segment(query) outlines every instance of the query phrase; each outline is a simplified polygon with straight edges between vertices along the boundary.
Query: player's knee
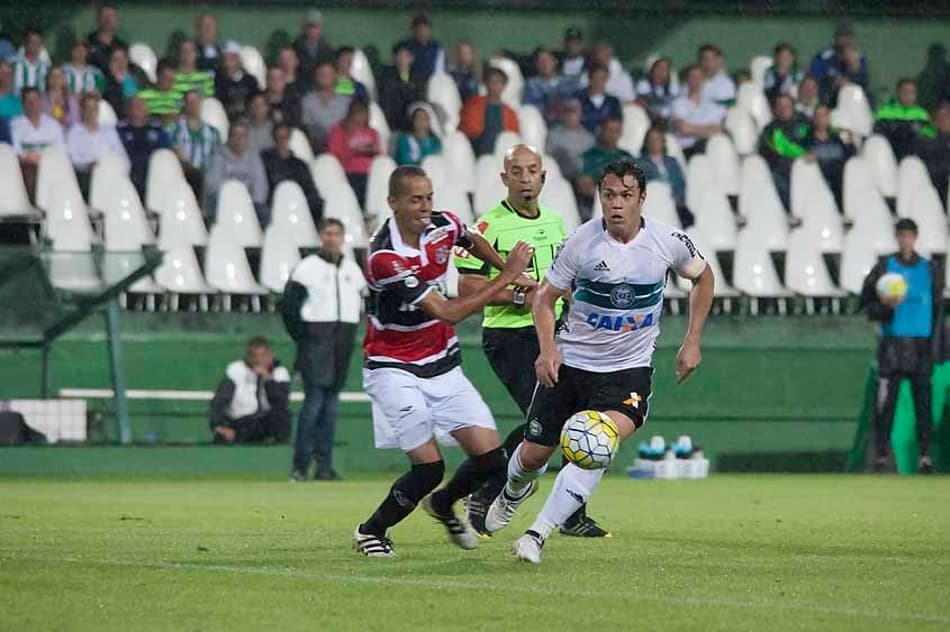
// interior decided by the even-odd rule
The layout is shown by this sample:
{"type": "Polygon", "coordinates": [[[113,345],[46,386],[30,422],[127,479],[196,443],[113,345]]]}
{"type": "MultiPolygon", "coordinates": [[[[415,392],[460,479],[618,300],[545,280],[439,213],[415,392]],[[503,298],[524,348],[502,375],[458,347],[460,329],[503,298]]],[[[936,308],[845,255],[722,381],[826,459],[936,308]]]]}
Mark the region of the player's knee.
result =
{"type": "Polygon", "coordinates": [[[530,442],[529,440],[522,443],[521,448],[518,452],[518,456],[522,467],[527,470],[537,470],[542,468],[547,462],[555,448],[530,442]]]}
{"type": "Polygon", "coordinates": [[[494,449],[480,455],[471,457],[477,470],[489,476],[494,475],[503,476],[507,469],[507,460],[505,451],[503,447],[499,446],[494,449]]]}

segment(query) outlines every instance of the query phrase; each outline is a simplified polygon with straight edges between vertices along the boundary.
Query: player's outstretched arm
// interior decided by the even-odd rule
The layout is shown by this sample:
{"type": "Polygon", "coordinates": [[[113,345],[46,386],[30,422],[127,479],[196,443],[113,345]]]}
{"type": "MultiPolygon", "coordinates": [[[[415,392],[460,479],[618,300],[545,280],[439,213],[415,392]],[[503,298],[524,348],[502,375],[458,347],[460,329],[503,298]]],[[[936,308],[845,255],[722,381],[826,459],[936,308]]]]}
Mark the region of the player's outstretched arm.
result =
{"type": "MultiPolygon", "coordinates": [[[[505,262],[491,244],[481,235],[471,231],[468,235],[472,247],[468,249],[470,254],[499,270],[504,268],[505,262]]],[[[537,282],[533,279],[527,276],[519,276],[519,277],[513,281],[517,286],[525,289],[532,288],[537,286],[537,282]]]]}
{"type": "Polygon", "coordinates": [[[713,301],[715,282],[714,276],[708,264],[699,276],[692,280],[692,287],[689,298],[689,325],[683,342],[677,354],[676,361],[676,383],[682,383],[701,363],[701,342],[703,330],[713,301]]]}
{"type": "Polygon", "coordinates": [[[536,333],[538,337],[540,352],[535,364],[537,379],[544,387],[552,387],[557,383],[561,359],[555,341],[555,326],[556,320],[555,305],[565,292],[545,280],[537,291],[534,300],[532,310],[536,333]]]}
{"type": "Polygon", "coordinates": [[[480,310],[491,301],[498,293],[502,289],[520,277],[533,257],[533,248],[525,242],[518,242],[510,252],[506,262],[502,265],[501,272],[496,278],[473,294],[452,299],[447,299],[435,290],[430,292],[416,305],[424,311],[434,317],[452,324],[459,322],[470,315],[480,310]]]}

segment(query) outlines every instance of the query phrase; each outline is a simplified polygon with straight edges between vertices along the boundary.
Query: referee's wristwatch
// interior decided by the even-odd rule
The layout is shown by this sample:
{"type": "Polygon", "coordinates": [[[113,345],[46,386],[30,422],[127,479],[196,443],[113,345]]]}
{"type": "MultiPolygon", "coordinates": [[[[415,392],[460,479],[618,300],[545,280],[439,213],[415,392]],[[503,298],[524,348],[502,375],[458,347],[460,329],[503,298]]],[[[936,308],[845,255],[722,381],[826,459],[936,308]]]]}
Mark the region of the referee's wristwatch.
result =
{"type": "Polygon", "coordinates": [[[526,300],[526,294],[523,290],[515,289],[512,294],[512,301],[513,305],[521,307],[525,306],[526,300]]]}

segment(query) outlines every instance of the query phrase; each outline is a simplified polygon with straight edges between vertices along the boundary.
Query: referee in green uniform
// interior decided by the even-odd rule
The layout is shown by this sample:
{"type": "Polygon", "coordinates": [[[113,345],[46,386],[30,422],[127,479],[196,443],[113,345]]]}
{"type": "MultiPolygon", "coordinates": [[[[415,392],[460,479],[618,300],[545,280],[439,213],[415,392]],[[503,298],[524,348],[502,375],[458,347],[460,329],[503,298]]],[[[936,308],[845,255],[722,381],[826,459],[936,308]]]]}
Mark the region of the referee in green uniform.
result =
{"type": "MultiPolygon", "coordinates": [[[[480,218],[475,228],[503,257],[520,240],[533,245],[535,254],[526,271],[540,283],[567,234],[563,220],[558,213],[539,204],[539,197],[545,178],[541,157],[535,149],[526,145],[516,145],[506,152],[502,179],[508,190],[507,198],[480,218]]],[[[531,312],[533,294],[505,288],[484,310],[483,325],[483,349],[494,372],[503,383],[523,414],[527,413],[536,385],[534,363],[540,352],[531,312]]],[[[459,294],[463,296],[476,293],[498,274],[497,270],[462,249],[456,252],[455,262],[459,275],[459,294]]],[[[469,521],[479,533],[485,534],[484,521],[485,512],[504,482],[500,480],[497,485],[486,485],[468,499],[469,521]]],[[[560,527],[563,534],[590,537],[604,537],[610,534],[584,513],[586,508],[582,508],[560,527]]],[[[505,442],[506,452],[511,454],[524,437],[524,424],[510,433],[505,442]]],[[[558,308],[559,317],[565,306],[561,304],[558,308]]]]}

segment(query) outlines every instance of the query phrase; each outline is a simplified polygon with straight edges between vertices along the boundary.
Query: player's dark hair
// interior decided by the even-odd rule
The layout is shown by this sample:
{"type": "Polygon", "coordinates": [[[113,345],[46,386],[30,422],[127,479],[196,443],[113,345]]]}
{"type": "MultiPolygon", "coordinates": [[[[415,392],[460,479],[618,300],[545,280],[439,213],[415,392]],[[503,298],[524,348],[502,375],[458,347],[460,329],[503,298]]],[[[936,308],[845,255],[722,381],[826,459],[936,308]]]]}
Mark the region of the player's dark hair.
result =
{"type": "Polygon", "coordinates": [[[623,158],[614,160],[607,165],[602,172],[597,185],[600,186],[608,175],[613,174],[622,180],[629,175],[633,175],[637,181],[642,195],[646,190],[646,178],[645,173],[641,167],[634,160],[626,158],[623,158]]]}
{"type": "Polygon", "coordinates": [[[403,194],[404,188],[403,184],[405,180],[412,177],[428,177],[427,173],[420,167],[412,165],[405,165],[396,168],[392,173],[389,179],[388,186],[388,195],[392,197],[398,197],[403,194]]]}
{"type": "Polygon", "coordinates": [[[339,228],[341,232],[345,234],[345,226],[342,221],[336,218],[328,217],[323,219],[319,222],[318,231],[321,233],[326,229],[331,226],[335,226],[339,228]]]}
{"type": "Polygon", "coordinates": [[[918,232],[918,227],[915,221],[909,218],[902,218],[896,223],[895,228],[895,232],[908,231],[912,231],[916,235],[918,232]]]}
{"type": "Polygon", "coordinates": [[[269,347],[269,342],[267,338],[262,336],[254,336],[247,341],[246,346],[248,350],[264,347],[269,347]]]}
{"type": "Polygon", "coordinates": [[[647,150],[647,146],[648,140],[651,134],[659,134],[662,142],[662,151],[665,156],[667,153],[667,146],[665,133],[662,127],[658,125],[651,125],[644,134],[642,146],[644,154],[647,150]]]}

